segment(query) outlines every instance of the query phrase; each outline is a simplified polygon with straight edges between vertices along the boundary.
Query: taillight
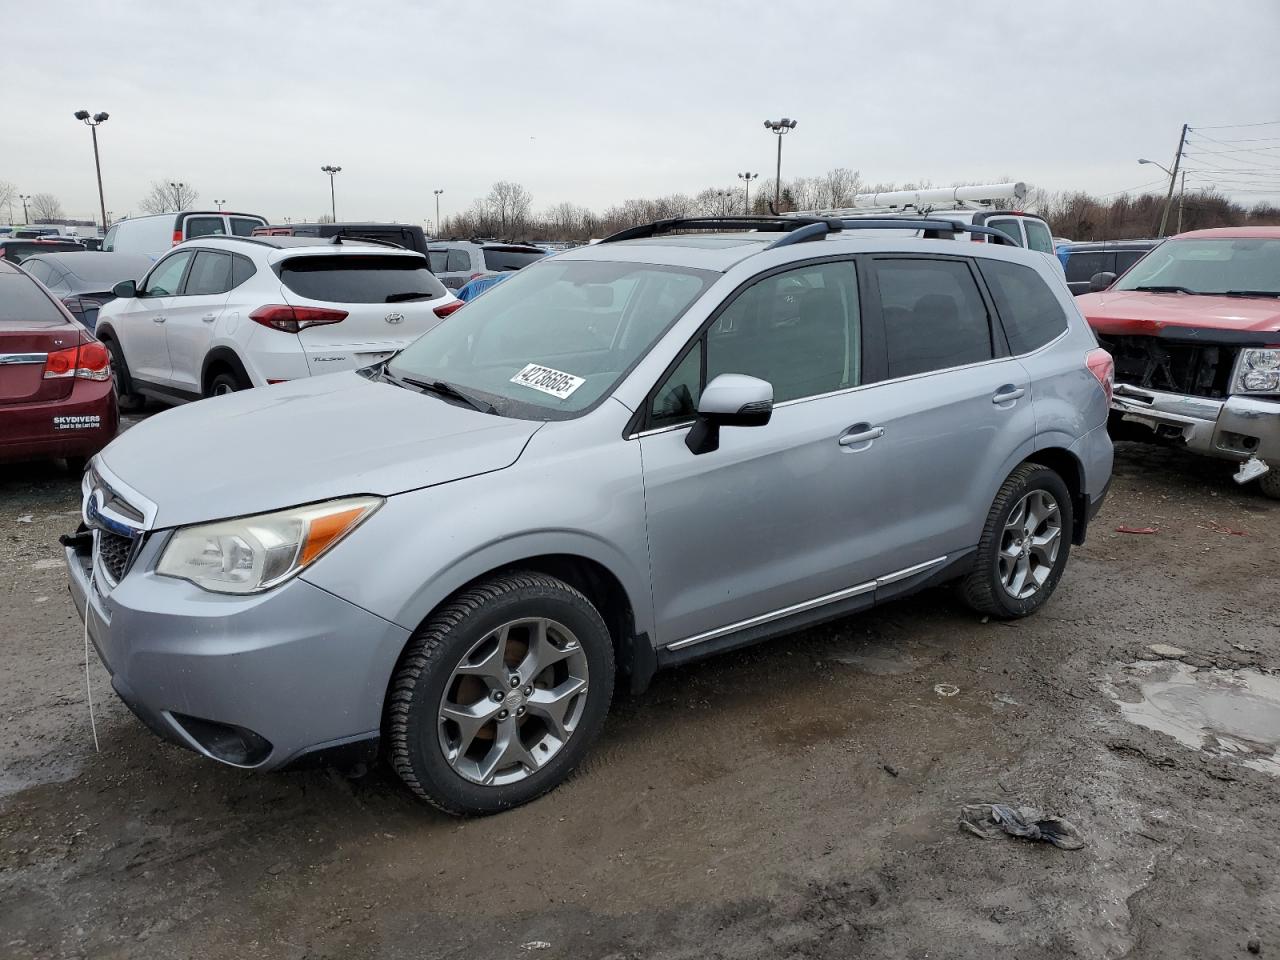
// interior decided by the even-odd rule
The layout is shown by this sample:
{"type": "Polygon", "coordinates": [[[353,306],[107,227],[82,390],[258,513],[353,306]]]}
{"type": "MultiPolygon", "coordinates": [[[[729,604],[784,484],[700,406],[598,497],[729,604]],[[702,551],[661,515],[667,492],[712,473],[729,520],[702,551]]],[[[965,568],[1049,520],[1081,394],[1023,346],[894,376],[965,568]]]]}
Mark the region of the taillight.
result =
{"type": "Polygon", "coordinates": [[[177,245],[184,241],[181,229],[174,229],[172,237],[172,244],[177,245]]]}
{"type": "Polygon", "coordinates": [[[1109,406],[1112,401],[1114,390],[1114,361],[1112,355],[1104,349],[1096,348],[1088,353],[1085,358],[1086,366],[1102,386],[1109,406]]]}
{"type": "Polygon", "coordinates": [[[435,315],[443,319],[447,317],[459,309],[464,305],[464,301],[456,300],[451,302],[435,307],[433,311],[435,315]]]}
{"type": "Polygon", "coordinates": [[[338,323],[348,316],[348,312],[328,308],[300,307],[278,304],[270,304],[259,307],[249,314],[250,319],[262,325],[285,332],[295,333],[312,326],[338,323]]]}
{"type": "Polygon", "coordinates": [[[74,378],[97,381],[104,381],[110,379],[110,356],[104,345],[96,341],[90,341],[79,346],[52,352],[47,355],[43,379],[74,378]]]}

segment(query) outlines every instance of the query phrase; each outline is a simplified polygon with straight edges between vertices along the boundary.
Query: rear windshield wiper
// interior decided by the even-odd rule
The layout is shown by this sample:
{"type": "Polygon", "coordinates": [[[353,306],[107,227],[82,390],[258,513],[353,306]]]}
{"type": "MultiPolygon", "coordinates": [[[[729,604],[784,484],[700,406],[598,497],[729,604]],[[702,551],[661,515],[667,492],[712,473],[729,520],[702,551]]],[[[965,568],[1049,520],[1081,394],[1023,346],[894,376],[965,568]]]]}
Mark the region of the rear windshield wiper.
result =
{"type": "Polygon", "coordinates": [[[432,299],[435,295],[429,292],[403,292],[390,294],[386,297],[384,302],[389,303],[401,302],[420,299],[432,299]]]}
{"type": "Polygon", "coordinates": [[[1198,294],[1200,291],[1195,291],[1185,287],[1176,285],[1140,285],[1129,289],[1137,291],[1150,292],[1173,293],[1198,294]]]}
{"type": "Polygon", "coordinates": [[[1280,298],[1280,291],[1270,290],[1230,290],[1224,291],[1221,295],[1225,296],[1246,297],[1261,297],[1280,298]]]}
{"type": "Polygon", "coordinates": [[[459,400],[463,402],[480,412],[493,415],[497,412],[494,406],[484,401],[465,393],[446,381],[440,380],[424,381],[402,376],[401,381],[429,392],[459,400]]]}

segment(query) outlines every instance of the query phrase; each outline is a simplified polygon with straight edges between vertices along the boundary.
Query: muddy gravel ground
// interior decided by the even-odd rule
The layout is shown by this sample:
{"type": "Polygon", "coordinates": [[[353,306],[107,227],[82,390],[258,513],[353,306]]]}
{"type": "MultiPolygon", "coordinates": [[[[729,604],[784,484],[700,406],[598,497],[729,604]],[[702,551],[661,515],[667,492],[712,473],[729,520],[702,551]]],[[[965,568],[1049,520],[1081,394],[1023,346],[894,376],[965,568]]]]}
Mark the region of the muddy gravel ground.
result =
{"type": "Polygon", "coordinates": [[[126,958],[753,958],[1230,957],[1280,954],[1280,809],[1274,757],[1280,710],[1261,687],[1280,666],[1280,505],[1233,485],[1225,467],[1157,449],[1120,445],[1114,490],[1085,547],[1077,549],[1054,601],[1037,617],[1014,624],[980,622],[946,588],[658,677],[645,696],[619,699],[595,754],[569,783],[533,805],[492,818],[456,821],[415,803],[385,767],[248,775],[156,741],[115,699],[97,659],[89,666],[101,751],[95,751],[87,707],[82,626],[66,592],[56,535],[76,525],[77,484],[55,467],[7,468],[0,478],[0,956],[126,958]],[[1016,839],[983,840],[959,830],[956,816],[965,802],[1029,803],[1071,819],[1088,841],[1078,852],[1016,839]],[[1186,712],[1181,738],[1142,726],[1144,683],[1175,690],[1162,707],[1186,712]],[[1181,695],[1209,684],[1214,704],[1181,695]]]}

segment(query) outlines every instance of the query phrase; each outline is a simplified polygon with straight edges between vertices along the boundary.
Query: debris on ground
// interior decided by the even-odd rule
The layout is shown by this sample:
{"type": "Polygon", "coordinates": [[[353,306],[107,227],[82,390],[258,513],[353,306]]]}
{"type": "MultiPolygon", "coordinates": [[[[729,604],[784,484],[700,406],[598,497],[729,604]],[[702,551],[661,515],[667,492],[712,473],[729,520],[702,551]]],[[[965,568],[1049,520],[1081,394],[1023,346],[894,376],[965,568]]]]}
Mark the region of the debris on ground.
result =
{"type": "Polygon", "coordinates": [[[1261,948],[1261,944],[1259,938],[1253,938],[1248,941],[1247,946],[1248,951],[1253,954],[1260,954],[1261,948]]]}
{"type": "Polygon", "coordinates": [[[1150,644],[1148,648],[1151,652],[1165,659],[1180,659],[1189,654],[1185,650],[1168,644],[1160,643],[1150,644]]]}
{"type": "Polygon", "coordinates": [[[959,821],[962,828],[984,839],[998,839],[1002,834],[1033,840],[1041,840],[1067,850],[1081,849],[1085,844],[1079,830],[1068,821],[1062,818],[1046,814],[1038,809],[1026,806],[1015,808],[1002,804],[968,804],[962,807],[959,821]]]}
{"type": "Polygon", "coordinates": [[[894,777],[899,777],[899,769],[890,764],[883,764],[882,768],[885,772],[894,777]]]}
{"type": "Polygon", "coordinates": [[[546,941],[536,940],[521,944],[521,949],[532,951],[535,950],[545,950],[551,948],[551,943],[546,941]]]}
{"type": "Polygon", "coordinates": [[[1115,528],[1117,533],[1144,535],[1153,535],[1159,532],[1158,528],[1150,527],[1132,527],[1123,525],[1115,528]]]}
{"type": "Polygon", "coordinates": [[[16,518],[16,522],[21,523],[29,524],[33,522],[33,514],[25,514],[27,515],[22,515],[16,518]]]}
{"type": "Polygon", "coordinates": [[[939,683],[934,686],[934,692],[938,695],[944,697],[951,697],[956,695],[960,692],[958,687],[953,684],[945,683],[939,683]]]}

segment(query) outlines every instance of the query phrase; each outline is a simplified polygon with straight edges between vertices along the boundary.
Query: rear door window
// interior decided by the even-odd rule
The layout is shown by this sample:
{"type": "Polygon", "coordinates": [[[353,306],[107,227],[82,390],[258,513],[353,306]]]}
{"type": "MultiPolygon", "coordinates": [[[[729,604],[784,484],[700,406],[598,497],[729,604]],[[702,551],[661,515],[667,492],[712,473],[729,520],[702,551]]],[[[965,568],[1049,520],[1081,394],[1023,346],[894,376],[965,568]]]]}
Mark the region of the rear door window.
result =
{"type": "Polygon", "coordinates": [[[1053,243],[1052,236],[1046,224],[1039,220],[1027,218],[1022,221],[1026,234],[1028,247],[1033,250],[1049,254],[1053,254],[1053,243]]]}
{"type": "Polygon", "coordinates": [[[294,257],[283,262],[279,267],[280,277],[287,288],[300,296],[314,300],[343,303],[393,303],[437,298],[445,294],[445,288],[427,268],[427,263],[419,256],[367,254],[330,256],[323,255],[294,257]]]}
{"type": "Polygon", "coordinates": [[[517,270],[546,256],[542,251],[531,251],[514,248],[499,248],[488,247],[483,248],[484,268],[489,271],[498,271],[517,270]]]}
{"type": "Polygon", "coordinates": [[[998,218],[988,220],[985,224],[985,226],[1001,231],[1011,238],[1016,245],[1020,246],[1024,246],[1018,219],[1012,218],[998,218]]]}
{"type": "Polygon", "coordinates": [[[52,301],[29,276],[21,273],[5,271],[0,273],[0,324],[19,325],[33,322],[44,323],[66,320],[52,301]]]}
{"type": "Polygon", "coordinates": [[[875,259],[885,331],[888,377],[892,379],[980,362],[994,357],[989,316],[975,280],[967,263],[961,260],[913,259],[875,259]]]}
{"type": "Polygon", "coordinates": [[[196,255],[184,288],[184,295],[192,296],[225,294],[230,290],[232,285],[232,258],[230,254],[211,251],[199,251],[196,255]]]}
{"type": "Polygon", "coordinates": [[[205,217],[187,217],[184,226],[184,238],[189,239],[203,236],[220,235],[226,235],[226,229],[224,218],[220,216],[207,216],[205,217]]]}
{"type": "Polygon", "coordinates": [[[264,221],[255,218],[239,217],[230,217],[229,220],[232,234],[236,236],[251,236],[254,230],[265,225],[264,221]]]}
{"type": "Polygon", "coordinates": [[[1087,282],[1096,273],[1107,271],[1114,272],[1115,262],[1115,254],[1103,251],[1086,251],[1069,253],[1065,268],[1067,282],[1087,282]]]}
{"type": "Polygon", "coordinates": [[[1040,348],[1067,330],[1067,317],[1061,305],[1038,273],[1030,267],[993,259],[980,259],[977,264],[989,287],[1013,355],[1025,354],[1040,348]]]}

